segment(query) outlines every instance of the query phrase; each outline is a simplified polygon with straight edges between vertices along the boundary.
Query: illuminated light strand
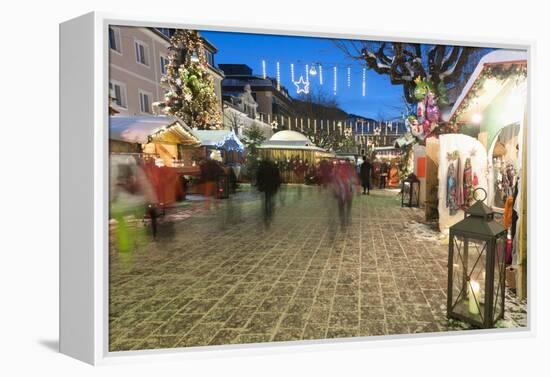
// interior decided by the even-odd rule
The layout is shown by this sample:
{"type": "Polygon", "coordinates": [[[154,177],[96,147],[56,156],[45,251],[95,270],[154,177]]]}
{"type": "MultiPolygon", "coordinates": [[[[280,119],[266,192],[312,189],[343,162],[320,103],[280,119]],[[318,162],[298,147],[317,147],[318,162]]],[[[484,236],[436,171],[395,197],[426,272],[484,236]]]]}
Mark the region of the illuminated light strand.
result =
{"type": "Polygon", "coordinates": [[[362,72],[362,96],[365,97],[366,95],[366,68],[363,67],[362,72]]]}
{"type": "Polygon", "coordinates": [[[305,65],[306,77],[306,82],[309,83],[309,65],[307,64],[305,65]]]}
{"type": "Polygon", "coordinates": [[[262,75],[263,79],[266,79],[266,61],[264,60],[262,60],[262,75]]]}
{"type": "Polygon", "coordinates": [[[322,66],[323,65],[319,64],[319,84],[322,85],[323,85],[323,71],[322,66]]]}
{"type": "Polygon", "coordinates": [[[290,64],[291,74],[291,80],[294,84],[295,80],[295,77],[294,64],[292,63],[290,64]]]}
{"type": "Polygon", "coordinates": [[[280,91],[280,64],[278,61],[276,64],[276,76],[277,86],[277,90],[280,91]]]}
{"type": "Polygon", "coordinates": [[[335,96],[337,93],[337,68],[335,65],[333,68],[333,92],[335,96]]]}
{"type": "Polygon", "coordinates": [[[347,69],[347,87],[350,88],[351,86],[351,67],[348,66],[347,69]]]}

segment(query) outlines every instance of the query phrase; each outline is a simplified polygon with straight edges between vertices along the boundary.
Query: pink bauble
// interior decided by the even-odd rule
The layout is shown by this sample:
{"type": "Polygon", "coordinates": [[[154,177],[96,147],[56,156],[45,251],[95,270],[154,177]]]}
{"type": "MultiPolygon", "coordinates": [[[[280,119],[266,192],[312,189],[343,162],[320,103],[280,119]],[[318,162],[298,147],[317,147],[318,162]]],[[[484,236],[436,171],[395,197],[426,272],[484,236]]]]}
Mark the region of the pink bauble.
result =
{"type": "Polygon", "coordinates": [[[427,106],[426,112],[426,116],[427,118],[430,122],[434,122],[438,120],[440,115],[440,113],[439,108],[435,105],[430,105],[432,106],[427,106]]]}
{"type": "Polygon", "coordinates": [[[424,103],[423,101],[419,101],[417,105],[417,109],[416,113],[417,117],[422,117],[424,116],[425,108],[424,103]]]}
{"type": "Polygon", "coordinates": [[[426,97],[426,103],[427,107],[435,105],[435,96],[433,92],[428,92],[427,96],[426,97]]]}
{"type": "Polygon", "coordinates": [[[424,134],[427,134],[431,132],[431,122],[429,120],[425,119],[422,125],[423,125],[423,128],[424,134]]]}

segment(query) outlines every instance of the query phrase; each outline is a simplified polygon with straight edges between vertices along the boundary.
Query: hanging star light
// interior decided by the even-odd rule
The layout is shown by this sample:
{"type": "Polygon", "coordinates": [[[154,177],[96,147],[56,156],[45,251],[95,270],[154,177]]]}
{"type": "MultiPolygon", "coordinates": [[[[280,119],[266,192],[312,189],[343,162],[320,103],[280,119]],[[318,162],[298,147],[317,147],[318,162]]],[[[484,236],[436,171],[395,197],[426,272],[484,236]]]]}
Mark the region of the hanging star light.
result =
{"type": "Polygon", "coordinates": [[[309,93],[309,82],[305,81],[302,75],[301,74],[299,80],[294,82],[295,86],[296,84],[296,88],[297,94],[298,94],[302,93],[307,94],[309,93]]]}

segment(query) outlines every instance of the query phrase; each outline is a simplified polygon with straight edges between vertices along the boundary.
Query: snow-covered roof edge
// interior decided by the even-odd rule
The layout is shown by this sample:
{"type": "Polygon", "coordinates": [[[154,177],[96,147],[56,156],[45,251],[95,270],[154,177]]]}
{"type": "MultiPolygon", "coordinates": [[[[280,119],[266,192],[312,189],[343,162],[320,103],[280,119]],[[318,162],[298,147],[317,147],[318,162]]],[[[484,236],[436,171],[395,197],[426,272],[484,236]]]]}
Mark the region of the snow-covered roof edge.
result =
{"type": "Polygon", "coordinates": [[[445,122],[447,122],[451,119],[470,91],[473,85],[483,70],[485,65],[488,64],[508,63],[513,62],[527,61],[528,57],[527,51],[521,50],[497,50],[484,55],[478,64],[468,80],[461,93],[455,102],[450,112],[446,113],[442,117],[445,122]]]}

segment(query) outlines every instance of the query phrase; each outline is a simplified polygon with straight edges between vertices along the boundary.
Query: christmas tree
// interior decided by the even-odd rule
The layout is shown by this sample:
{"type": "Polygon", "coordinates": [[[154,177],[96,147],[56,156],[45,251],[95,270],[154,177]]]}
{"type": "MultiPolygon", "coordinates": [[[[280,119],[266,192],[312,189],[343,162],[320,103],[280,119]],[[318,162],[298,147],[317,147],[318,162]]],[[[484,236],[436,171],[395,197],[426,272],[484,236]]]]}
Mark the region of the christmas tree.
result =
{"type": "Polygon", "coordinates": [[[212,76],[209,71],[203,41],[198,32],[194,30],[176,30],[170,41],[168,63],[166,67],[166,73],[161,79],[161,83],[167,90],[164,101],[156,104],[165,114],[178,117],[191,127],[199,129],[222,129],[221,119],[218,104],[218,100],[214,91],[214,84],[212,76]]]}

